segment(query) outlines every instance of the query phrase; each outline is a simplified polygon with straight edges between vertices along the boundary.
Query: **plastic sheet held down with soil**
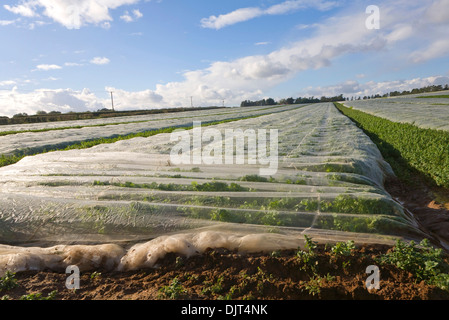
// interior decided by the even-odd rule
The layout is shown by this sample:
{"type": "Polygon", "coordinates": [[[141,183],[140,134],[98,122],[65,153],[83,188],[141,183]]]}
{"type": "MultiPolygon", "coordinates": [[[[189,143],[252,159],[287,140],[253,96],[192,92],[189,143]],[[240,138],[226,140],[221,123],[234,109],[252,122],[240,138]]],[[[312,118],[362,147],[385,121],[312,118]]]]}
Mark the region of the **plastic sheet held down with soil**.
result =
{"type": "Polygon", "coordinates": [[[331,104],[317,104],[286,109],[282,112],[185,131],[182,135],[190,137],[200,134],[203,140],[200,145],[193,143],[189,148],[191,155],[202,154],[202,162],[174,163],[172,149],[180,145],[169,133],[99,145],[88,149],[52,152],[24,158],[20,162],[0,169],[0,274],[8,269],[15,271],[33,269],[62,270],[73,263],[83,269],[130,270],[153,266],[169,251],[188,256],[200,253],[209,248],[224,248],[246,252],[297,248],[303,245],[305,234],[320,242],[329,242],[353,240],[357,243],[393,243],[396,237],[416,239],[425,237],[412,217],[385,191],[383,184],[385,177],[394,173],[369,138],[331,104]],[[218,150],[232,150],[232,155],[244,154],[243,163],[220,161],[218,150]],[[277,139],[260,146],[261,128],[267,133],[277,132],[277,139]],[[233,136],[225,136],[231,130],[247,134],[242,150],[233,136]],[[221,132],[223,139],[210,138],[211,133],[221,132]],[[259,139],[256,154],[251,146],[254,139],[259,139]],[[261,161],[261,154],[274,162],[261,161]]]}

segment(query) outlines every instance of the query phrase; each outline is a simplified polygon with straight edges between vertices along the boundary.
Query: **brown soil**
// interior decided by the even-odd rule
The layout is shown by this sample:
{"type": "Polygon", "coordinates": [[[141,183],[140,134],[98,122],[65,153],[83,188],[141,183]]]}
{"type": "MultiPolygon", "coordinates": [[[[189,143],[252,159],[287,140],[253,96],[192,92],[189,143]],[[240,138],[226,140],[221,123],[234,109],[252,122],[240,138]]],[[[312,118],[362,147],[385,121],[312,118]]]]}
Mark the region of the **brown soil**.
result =
{"type": "Polygon", "coordinates": [[[441,187],[434,186],[418,177],[414,177],[411,183],[406,184],[397,179],[391,179],[385,182],[385,189],[396,199],[399,200],[404,207],[411,212],[421,226],[424,232],[434,236],[434,237],[447,244],[446,251],[449,249],[449,190],[441,187]]]}
{"type": "Polygon", "coordinates": [[[104,273],[81,272],[80,290],[70,290],[64,287],[68,274],[49,272],[22,272],[15,275],[19,286],[9,291],[0,293],[0,297],[6,294],[13,300],[32,293],[41,293],[44,298],[52,291],[57,290],[56,300],[146,300],[167,299],[196,300],[213,300],[226,298],[234,300],[248,299],[263,300],[306,300],[310,299],[333,300],[351,300],[355,299],[372,300],[432,300],[449,299],[449,292],[416,280],[412,275],[393,266],[379,265],[375,259],[390,248],[384,245],[366,245],[353,250],[351,256],[334,258],[329,249],[320,244],[317,250],[316,270],[314,271],[298,258],[295,251],[284,251],[273,254],[242,254],[225,250],[208,250],[204,255],[187,258],[178,257],[171,253],[160,262],[158,268],[124,273],[104,273]],[[367,291],[365,283],[368,276],[365,272],[368,265],[378,265],[380,269],[380,289],[367,291]],[[168,290],[164,292],[164,288],[173,288],[174,278],[179,281],[178,290],[168,290]],[[326,279],[326,275],[332,276],[326,279]]]}

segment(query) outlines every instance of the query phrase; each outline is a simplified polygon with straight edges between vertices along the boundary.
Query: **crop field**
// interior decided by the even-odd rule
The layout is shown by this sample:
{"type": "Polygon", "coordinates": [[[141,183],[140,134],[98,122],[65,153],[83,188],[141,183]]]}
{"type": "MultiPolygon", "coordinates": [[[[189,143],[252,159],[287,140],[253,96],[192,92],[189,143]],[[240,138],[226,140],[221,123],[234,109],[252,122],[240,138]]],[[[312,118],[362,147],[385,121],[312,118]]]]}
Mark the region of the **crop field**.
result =
{"type": "Polygon", "coordinates": [[[240,110],[236,108],[222,109],[211,109],[203,111],[192,111],[177,113],[158,114],[146,116],[139,116],[99,119],[56,122],[19,125],[9,125],[1,126],[0,130],[0,155],[11,155],[36,151],[40,151],[46,148],[58,148],[82,141],[113,137],[118,136],[137,133],[169,127],[180,127],[191,126],[193,121],[200,120],[205,123],[213,121],[221,121],[261,115],[276,112],[284,111],[299,106],[282,106],[275,109],[264,107],[251,107],[240,110]]]}
{"type": "Polygon", "coordinates": [[[449,99],[445,92],[438,94],[433,93],[413,95],[404,97],[358,101],[352,101],[337,105],[342,112],[354,121],[369,134],[373,141],[382,142],[377,144],[388,161],[396,170],[396,174],[405,178],[408,173],[404,172],[404,165],[399,162],[404,159],[407,165],[416,170],[435,184],[447,188],[449,188],[449,99]]]}
{"type": "MultiPolygon", "coordinates": [[[[191,154],[200,154],[211,161],[173,163],[172,151],[178,144],[172,137],[173,131],[99,144],[86,148],[47,152],[25,157],[16,163],[0,168],[0,244],[0,272],[47,269],[58,270],[70,264],[82,265],[86,269],[102,267],[112,270],[133,270],[150,267],[170,252],[191,256],[203,252],[208,248],[224,248],[246,252],[270,251],[303,247],[305,234],[321,244],[352,240],[356,243],[393,244],[397,239],[420,240],[429,237],[420,227],[414,216],[385,190],[384,179],[395,174],[373,141],[332,103],[266,108],[239,108],[218,114],[209,110],[203,115],[197,112],[180,120],[154,120],[153,128],[185,127],[184,134],[194,137],[199,128],[191,127],[194,119],[215,123],[202,128],[202,144],[188,146],[191,154]],[[263,136],[277,132],[277,140],[257,146],[257,155],[269,161],[256,163],[250,142],[261,135],[250,132],[265,129],[263,136]],[[230,150],[233,157],[243,150],[243,161],[224,162],[220,156],[219,150],[230,150]],[[225,135],[230,130],[243,132],[244,149],[239,149],[238,138],[225,135]],[[220,133],[224,139],[205,139],[209,132],[220,133]],[[274,164],[277,169],[265,175],[260,172],[274,164]]],[[[30,132],[3,136],[4,152],[13,151],[21,135],[36,136],[35,146],[43,146],[43,133],[30,132]]],[[[59,134],[53,145],[74,140],[72,135],[76,128],[45,132],[49,135],[59,134]]],[[[106,137],[119,132],[120,124],[103,127],[91,127],[84,137],[92,138],[93,128],[106,137]]],[[[136,127],[125,125],[126,133],[140,129],[139,122],[136,127]]],[[[35,142],[26,139],[31,148],[35,142]]]]}
{"type": "Polygon", "coordinates": [[[346,101],[344,104],[349,107],[395,122],[412,124],[418,127],[428,129],[442,130],[449,131],[449,95],[444,91],[440,93],[427,93],[387,98],[371,100],[362,100],[346,101]]]}

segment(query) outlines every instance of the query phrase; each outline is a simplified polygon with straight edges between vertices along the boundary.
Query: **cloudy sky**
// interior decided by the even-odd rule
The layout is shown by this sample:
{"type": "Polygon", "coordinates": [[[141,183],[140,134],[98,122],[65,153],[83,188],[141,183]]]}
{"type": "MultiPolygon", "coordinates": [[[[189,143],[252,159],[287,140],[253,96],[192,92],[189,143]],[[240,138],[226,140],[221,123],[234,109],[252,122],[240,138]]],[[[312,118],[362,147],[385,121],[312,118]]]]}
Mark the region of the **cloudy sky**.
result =
{"type": "Polygon", "coordinates": [[[246,99],[278,98],[343,94],[352,96],[380,93],[449,82],[449,0],[344,1],[322,0],[224,0],[220,1],[202,0],[3,0],[0,9],[0,114],[9,116],[21,112],[32,114],[39,110],[77,111],[94,110],[110,106],[110,90],[114,95],[115,108],[122,110],[190,106],[191,98],[195,106],[223,105],[234,106],[246,99]],[[380,15],[379,28],[375,28],[374,12],[366,9],[371,5],[378,6],[380,15]]]}

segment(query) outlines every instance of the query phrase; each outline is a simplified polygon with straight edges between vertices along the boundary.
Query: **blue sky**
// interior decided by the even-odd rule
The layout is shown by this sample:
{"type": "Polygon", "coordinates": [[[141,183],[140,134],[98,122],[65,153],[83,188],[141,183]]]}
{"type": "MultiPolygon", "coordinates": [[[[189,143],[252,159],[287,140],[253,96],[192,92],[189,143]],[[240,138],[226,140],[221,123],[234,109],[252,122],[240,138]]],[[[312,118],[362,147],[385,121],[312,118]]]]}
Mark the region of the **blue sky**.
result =
{"type": "Polygon", "coordinates": [[[449,15],[449,0],[369,1],[291,0],[240,1],[174,0],[3,0],[0,10],[0,115],[11,115],[21,112],[32,114],[39,110],[80,111],[109,107],[109,92],[113,90],[117,109],[141,109],[188,106],[192,95],[195,106],[221,105],[224,99],[227,106],[239,105],[243,99],[276,98],[344,94],[348,96],[372,94],[436,84],[449,83],[449,15]],[[368,29],[365,22],[372,17],[366,9],[370,4],[379,7],[380,29],[368,29]]]}

